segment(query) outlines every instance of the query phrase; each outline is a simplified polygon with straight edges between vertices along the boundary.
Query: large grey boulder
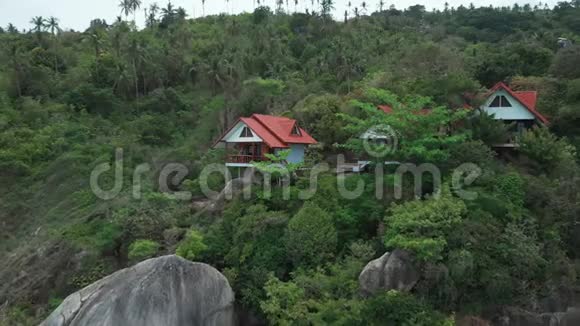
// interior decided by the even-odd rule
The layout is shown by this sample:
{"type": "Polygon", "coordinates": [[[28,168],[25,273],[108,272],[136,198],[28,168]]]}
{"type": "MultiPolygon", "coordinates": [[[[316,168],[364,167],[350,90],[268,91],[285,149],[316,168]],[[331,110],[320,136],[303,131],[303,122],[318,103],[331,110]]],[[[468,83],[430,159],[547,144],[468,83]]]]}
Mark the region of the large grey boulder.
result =
{"type": "Polygon", "coordinates": [[[406,292],[412,290],[417,283],[420,277],[419,273],[415,267],[413,259],[409,253],[405,251],[397,249],[391,253],[388,252],[379,258],[368,263],[359,276],[359,286],[362,295],[367,296],[374,294],[380,291],[385,291],[394,290],[406,292]]]}
{"type": "Polygon", "coordinates": [[[205,264],[191,262],[176,256],[166,256],[148,260],[110,275],[71,295],[43,322],[40,326],[70,326],[81,325],[118,326],[150,326],[169,325],[173,326],[190,325],[226,326],[234,325],[234,294],[226,278],[214,268],[205,264]]]}
{"type": "Polygon", "coordinates": [[[580,325],[580,310],[574,308],[570,308],[565,312],[547,313],[539,314],[521,309],[517,308],[508,308],[504,310],[504,315],[495,319],[494,326],[576,326],[580,325]]]}
{"type": "Polygon", "coordinates": [[[506,308],[504,316],[497,318],[494,322],[494,326],[550,326],[550,316],[542,316],[522,309],[516,308],[506,308]]]}

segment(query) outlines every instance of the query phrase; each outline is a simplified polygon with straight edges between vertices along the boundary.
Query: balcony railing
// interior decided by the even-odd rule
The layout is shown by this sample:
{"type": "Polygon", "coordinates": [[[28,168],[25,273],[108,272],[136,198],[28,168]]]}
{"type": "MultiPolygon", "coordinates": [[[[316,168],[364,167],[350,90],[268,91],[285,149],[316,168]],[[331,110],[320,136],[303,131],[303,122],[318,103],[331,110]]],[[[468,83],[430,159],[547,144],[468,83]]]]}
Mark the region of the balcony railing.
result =
{"type": "Polygon", "coordinates": [[[227,163],[246,164],[250,163],[254,161],[264,161],[267,159],[266,158],[262,156],[248,155],[229,155],[227,159],[227,163]]]}

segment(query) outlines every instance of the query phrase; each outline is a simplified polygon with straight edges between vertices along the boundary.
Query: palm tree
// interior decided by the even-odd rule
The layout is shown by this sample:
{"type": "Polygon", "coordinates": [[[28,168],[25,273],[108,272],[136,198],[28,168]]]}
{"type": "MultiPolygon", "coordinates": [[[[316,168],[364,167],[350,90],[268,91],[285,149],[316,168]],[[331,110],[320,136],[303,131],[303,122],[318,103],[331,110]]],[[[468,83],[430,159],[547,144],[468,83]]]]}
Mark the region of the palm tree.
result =
{"type": "Polygon", "coordinates": [[[18,96],[21,97],[22,95],[22,91],[21,78],[24,69],[22,61],[23,56],[22,55],[20,46],[18,42],[11,41],[7,45],[8,52],[7,50],[8,57],[14,71],[14,79],[18,96]]]}
{"type": "Polygon", "coordinates": [[[186,19],[187,15],[187,14],[184,8],[183,7],[179,7],[176,11],[176,17],[181,21],[186,19]]]}
{"type": "Polygon", "coordinates": [[[61,30],[59,26],[59,19],[55,17],[51,16],[51,17],[45,20],[45,27],[46,27],[50,30],[51,34],[56,35],[56,33],[60,32],[61,30]]]}
{"type": "Polygon", "coordinates": [[[31,20],[31,24],[35,25],[33,26],[35,27],[31,30],[36,33],[38,40],[39,44],[41,43],[42,39],[42,32],[46,29],[44,17],[40,16],[36,16],[31,20]]]}
{"type": "Polygon", "coordinates": [[[330,14],[334,8],[334,4],[332,0],[322,0],[321,5],[321,12],[322,16],[326,17],[330,16],[330,14]]]}
{"type": "Polygon", "coordinates": [[[172,21],[175,14],[175,10],[171,2],[172,1],[169,1],[166,8],[164,8],[161,10],[163,17],[164,20],[168,21],[172,21]]]}
{"type": "Polygon", "coordinates": [[[205,4],[206,0],[201,0],[202,6],[202,16],[205,17],[205,4]]]}
{"type": "Polygon", "coordinates": [[[9,33],[14,34],[18,33],[18,29],[11,23],[9,23],[6,30],[9,33]]]}
{"type": "Polygon", "coordinates": [[[55,49],[54,60],[54,68],[55,72],[58,72],[58,58],[56,53],[56,49],[58,46],[58,38],[56,37],[58,32],[60,32],[59,21],[58,19],[52,16],[44,21],[44,26],[50,30],[51,34],[55,37],[54,44],[55,49]]]}
{"type": "Polygon", "coordinates": [[[127,50],[127,55],[133,69],[133,80],[135,87],[135,98],[139,98],[139,76],[137,72],[137,63],[141,60],[143,47],[142,49],[140,42],[136,38],[132,38],[129,43],[129,47],[127,50]]]}
{"type": "Polygon", "coordinates": [[[132,11],[132,4],[131,0],[121,0],[119,6],[121,9],[121,14],[125,16],[125,17],[127,21],[128,16],[132,11]]]}
{"type": "Polygon", "coordinates": [[[98,30],[94,30],[87,32],[84,37],[84,40],[91,44],[91,47],[94,49],[95,59],[99,59],[98,58],[101,52],[101,48],[103,43],[103,37],[100,31],[98,30]]]}
{"type": "Polygon", "coordinates": [[[45,19],[41,16],[37,16],[33,18],[32,19],[30,23],[34,25],[33,31],[37,32],[35,33],[40,33],[44,30],[45,26],[45,19]]]}
{"type": "Polygon", "coordinates": [[[149,26],[153,26],[155,24],[157,15],[159,11],[159,7],[158,7],[157,3],[152,3],[154,4],[150,5],[147,21],[147,25],[149,26]]]}
{"type": "Polygon", "coordinates": [[[361,5],[362,9],[361,11],[365,13],[366,15],[367,9],[367,5],[365,1],[363,1],[361,5]]]}
{"type": "Polygon", "coordinates": [[[139,9],[141,7],[142,1],[140,0],[129,0],[130,7],[132,12],[133,12],[134,16],[134,21],[136,21],[136,13],[139,9]]]}
{"type": "Polygon", "coordinates": [[[379,8],[380,12],[382,12],[384,8],[385,4],[384,0],[380,0],[379,3],[379,8]]]}

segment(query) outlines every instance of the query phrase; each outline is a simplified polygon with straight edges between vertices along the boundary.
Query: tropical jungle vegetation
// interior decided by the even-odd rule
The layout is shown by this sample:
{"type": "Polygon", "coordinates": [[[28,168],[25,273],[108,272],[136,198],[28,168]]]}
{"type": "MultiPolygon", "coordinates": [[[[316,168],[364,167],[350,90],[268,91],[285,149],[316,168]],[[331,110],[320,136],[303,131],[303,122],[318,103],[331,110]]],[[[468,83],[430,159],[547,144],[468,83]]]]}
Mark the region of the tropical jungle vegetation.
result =
{"type": "MultiPolygon", "coordinates": [[[[209,263],[227,276],[241,309],[272,325],[451,325],[456,315],[483,315],[496,307],[515,306],[533,310],[539,300],[578,286],[580,267],[580,174],[578,151],[580,131],[580,1],[562,2],[554,7],[522,5],[503,7],[447,6],[430,12],[420,5],[402,8],[352,3],[341,20],[333,19],[333,0],[321,0],[302,13],[283,1],[259,1],[252,13],[188,18],[185,10],[169,3],[142,9],[140,1],[122,1],[123,14],[116,21],[94,20],[85,31],[62,30],[56,17],[32,17],[30,29],[22,32],[11,24],[0,31],[0,325],[34,325],[44,319],[66,296],[113,272],[150,257],[176,253],[184,258],[209,263]],[[223,155],[211,145],[237,117],[263,113],[292,117],[320,143],[310,149],[303,169],[347,151],[361,151],[356,135],[375,122],[391,124],[400,134],[399,150],[390,154],[387,160],[438,165],[444,182],[439,199],[433,197],[433,180],[425,178],[419,197],[409,185],[398,198],[393,193],[394,178],[387,171],[380,178],[386,189],[378,199],[375,192],[378,179],[373,171],[340,178],[331,172],[319,174],[318,191],[306,200],[296,194],[310,186],[308,176],[298,171],[291,180],[288,200],[277,183],[269,197],[256,188],[250,199],[233,199],[219,213],[209,213],[192,204],[204,200],[198,183],[201,170],[208,164],[223,162],[223,155]],[[501,80],[516,90],[536,90],[539,95],[538,110],[550,119],[550,125],[525,132],[514,155],[500,155],[490,147],[505,136],[507,127],[485,116],[473,115],[477,96],[501,80]],[[389,291],[366,299],[359,295],[357,276],[369,261],[397,248],[407,250],[435,272],[412,293],[389,291]],[[98,164],[114,162],[117,147],[123,149],[121,192],[111,200],[98,199],[89,186],[91,172],[98,164]],[[194,197],[188,201],[170,199],[160,190],[159,173],[170,161],[187,165],[189,173],[169,186],[171,191],[190,191],[194,197]],[[478,196],[470,201],[457,196],[451,179],[454,169],[464,163],[475,163],[483,173],[467,188],[478,196]],[[341,196],[337,180],[351,190],[364,181],[361,197],[352,201],[341,196]],[[135,168],[142,164],[149,164],[140,181],[141,191],[136,197],[132,189],[135,168]],[[147,8],[147,27],[137,29],[133,17],[147,8]],[[388,116],[374,109],[384,103],[398,109],[396,115],[388,116]],[[431,115],[415,114],[426,107],[431,115]],[[454,126],[441,134],[441,126],[454,126]]],[[[208,179],[212,190],[221,191],[225,180],[214,174],[208,179]]],[[[101,178],[102,188],[112,188],[115,175],[112,170],[101,178]]]]}

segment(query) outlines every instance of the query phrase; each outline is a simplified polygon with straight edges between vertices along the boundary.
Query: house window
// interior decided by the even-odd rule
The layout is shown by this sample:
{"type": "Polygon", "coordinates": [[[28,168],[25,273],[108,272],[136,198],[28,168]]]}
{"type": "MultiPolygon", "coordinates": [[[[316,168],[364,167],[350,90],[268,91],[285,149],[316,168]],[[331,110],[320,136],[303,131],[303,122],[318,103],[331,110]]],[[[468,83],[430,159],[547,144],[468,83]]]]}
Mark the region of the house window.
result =
{"type": "Polygon", "coordinates": [[[253,133],[252,132],[248,127],[244,127],[240,135],[240,138],[250,138],[254,137],[253,133]]]}
{"type": "Polygon", "coordinates": [[[509,102],[505,96],[501,95],[497,96],[496,96],[494,100],[491,102],[490,107],[512,107],[511,103],[509,102]]]}
{"type": "Polygon", "coordinates": [[[295,124],[292,130],[291,134],[297,136],[301,136],[301,132],[299,126],[295,124]]]}

